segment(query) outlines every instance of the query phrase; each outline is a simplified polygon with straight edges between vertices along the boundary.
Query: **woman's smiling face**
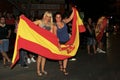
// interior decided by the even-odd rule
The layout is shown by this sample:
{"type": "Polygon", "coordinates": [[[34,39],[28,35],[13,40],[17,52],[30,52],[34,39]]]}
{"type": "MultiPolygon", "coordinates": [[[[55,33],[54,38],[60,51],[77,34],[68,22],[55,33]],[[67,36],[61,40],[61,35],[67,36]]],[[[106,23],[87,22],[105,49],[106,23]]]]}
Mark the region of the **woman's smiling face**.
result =
{"type": "Polygon", "coordinates": [[[61,21],[62,18],[60,14],[57,14],[55,18],[56,20],[56,22],[61,21]]]}

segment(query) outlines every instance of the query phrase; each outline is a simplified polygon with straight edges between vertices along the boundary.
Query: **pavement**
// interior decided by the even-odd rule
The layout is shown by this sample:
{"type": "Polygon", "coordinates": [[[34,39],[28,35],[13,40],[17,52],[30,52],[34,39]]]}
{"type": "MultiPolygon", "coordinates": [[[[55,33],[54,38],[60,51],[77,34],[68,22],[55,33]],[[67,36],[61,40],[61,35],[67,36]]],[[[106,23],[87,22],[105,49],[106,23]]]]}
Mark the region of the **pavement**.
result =
{"type": "Polygon", "coordinates": [[[63,74],[59,69],[58,61],[55,61],[47,59],[45,68],[48,73],[49,74],[45,75],[41,76],[42,77],[37,76],[36,71],[36,63],[32,63],[28,65],[30,67],[28,68],[24,68],[18,65],[17,65],[12,69],[11,69],[8,67],[4,67],[2,64],[2,60],[0,60],[0,80],[120,80],[120,41],[120,35],[119,33],[117,34],[110,34],[110,35],[107,39],[106,49],[107,53],[104,54],[100,53],[99,53],[95,55],[88,55],[87,52],[86,48],[80,46],[77,53],[75,57],[76,57],[77,60],[75,61],[69,61],[68,64],[67,69],[69,73],[69,75],[67,76],[63,75],[63,74]]]}

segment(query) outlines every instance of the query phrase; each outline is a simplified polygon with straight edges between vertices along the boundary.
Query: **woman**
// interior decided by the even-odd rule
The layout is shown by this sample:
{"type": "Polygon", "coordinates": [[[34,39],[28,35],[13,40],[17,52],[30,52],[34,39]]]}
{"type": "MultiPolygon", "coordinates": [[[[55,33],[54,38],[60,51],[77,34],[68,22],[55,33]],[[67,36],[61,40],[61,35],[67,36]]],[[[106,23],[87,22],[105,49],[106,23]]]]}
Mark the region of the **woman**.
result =
{"type": "Polygon", "coordinates": [[[103,16],[99,18],[97,23],[95,31],[96,33],[96,38],[98,45],[98,47],[96,51],[99,53],[105,53],[107,52],[103,50],[104,45],[103,47],[103,45],[106,41],[106,32],[107,22],[107,18],[104,16],[103,16]]]}
{"type": "MultiPolygon", "coordinates": [[[[59,40],[60,44],[65,44],[70,38],[70,36],[68,32],[67,25],[66,24],[70,22],[72,20],[74,12],[72,12],[71,16],[68,18],[62,19],[62,16],[60,12],[57,12],[55,15],[55,20],[56,28],[55,32],[56,30],[56,34],[59,40]]],[[[59,60],[60,70],[63,71],[64,75],[68,75],[68,72],[66,70],[68,59],[64,59],[66,60],[60,61],[59,60]]]]}
{"type": "Polygon", "coordinates": [[[87,28],[88,33],[87,36],[87,50],[89,55],[93,55],[91,53],[91,45],[93,47],[94,53],[95,55],[96,53],[96,42],[95,31],[95,27],[93,23],[91,18],[88,18],[88,22],[86,26],[87,28]]]}
{"type": "MultiPolygon", "coordinates": [[[[40,27],[41,27],[51,32],[53,32],[53,24],[52,13],[48,11],[47,10],[44,14],[42,19],[41,20],[37,20],[33,22],[40,27]]],[[[42,76],[42,74],[45,74],[46,76],[47,72],[45,70],[45,66],[46,58],[42,56],[38,55],[37,62],[37,72],[38,76],[42,76]]]]}

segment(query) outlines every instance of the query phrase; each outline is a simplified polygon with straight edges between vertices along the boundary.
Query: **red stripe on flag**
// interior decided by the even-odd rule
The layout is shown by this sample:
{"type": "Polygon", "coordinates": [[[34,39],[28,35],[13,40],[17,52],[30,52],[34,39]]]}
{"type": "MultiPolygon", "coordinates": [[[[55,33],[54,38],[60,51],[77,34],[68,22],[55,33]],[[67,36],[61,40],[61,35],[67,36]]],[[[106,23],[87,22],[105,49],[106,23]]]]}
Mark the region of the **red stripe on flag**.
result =
{"type": "Polygon", "coordinates": [[[65,44],[73,44],[75,40],[76,30],[76,24],[77,16],[76,11],[77,11],[75,7],[74,10],[74,17],[72,23],[72,34],[70,38],[70,40],[65,44]]]}
{"type": "Polygon", "coordinates": [[[81,33],[86,31],[86,29],[84,25],[79,25],[79,32],[81,33]]]}
{"type": "Polygon", "coordinates": [[[98,35],[96,36],[97,42],[100,42],[103,36],[105,28],[107,27],[107,18],[104,18],[102,24],[103,25],[99,27],[102,27],[99,29],[101,29],[98,35]]]}
{"type": "Polygon", "coordinates": [[[53,53],[48,49],[38,44],[32,42],[24,39],[21,37],[20,36],[18,41],[19,47],[19,49],[22,48],[26,50],[30,51],[34,53],[45,57],[50,59],[57,60],[63,60],[70,57],[71,56],[66,56],[61,54],[61,56],[59,53],[59,55],[55,53],[53,53]],[[21,43],[21,44],[20,45],[20,43],[21,43]],[[22,45],[22,43],[23,43],[23,44],[22,45]]]}

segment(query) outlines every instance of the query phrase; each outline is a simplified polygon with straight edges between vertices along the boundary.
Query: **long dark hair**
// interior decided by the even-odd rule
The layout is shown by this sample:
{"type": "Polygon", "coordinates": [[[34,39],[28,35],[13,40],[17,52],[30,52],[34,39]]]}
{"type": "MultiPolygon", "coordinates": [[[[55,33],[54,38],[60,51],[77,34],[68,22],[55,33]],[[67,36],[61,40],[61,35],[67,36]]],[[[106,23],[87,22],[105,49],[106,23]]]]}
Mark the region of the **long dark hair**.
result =
{"type": "Polygon", "coordinates": [[[54,22],[56,22],[56,18],[55,20],[56,15],[60,15],[63,20],[63,17],[61,12],[56,12],[54,15],[54,22]]]}

